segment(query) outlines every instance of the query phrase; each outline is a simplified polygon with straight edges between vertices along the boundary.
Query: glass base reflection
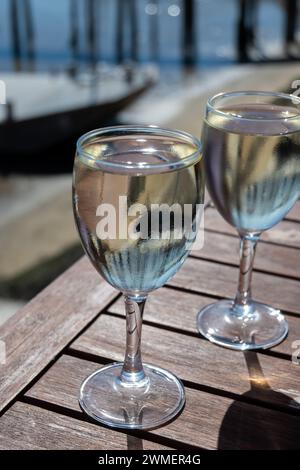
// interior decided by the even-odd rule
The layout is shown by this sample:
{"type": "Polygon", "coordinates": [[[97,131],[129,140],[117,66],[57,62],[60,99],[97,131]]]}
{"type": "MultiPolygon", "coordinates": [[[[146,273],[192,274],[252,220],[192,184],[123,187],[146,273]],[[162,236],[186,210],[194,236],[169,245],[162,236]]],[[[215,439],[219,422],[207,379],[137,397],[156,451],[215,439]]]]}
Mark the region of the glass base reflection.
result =
{"type": "Polygon", "coordinates": [[[145,379],[135,383],[125,382],[120,380],[123,364],[115,363],[104,367],[90,375],[81,385],[79,402],[83,410],[94,419],[111,427],[130,429],[150,429],[158,427],[174,418],[182,409],[185,403],[185,395],[183,386],[180,380],[168,371],[148,364],[144,364],[145,379]]]}
{"type": "Polygon", "coordinates": [[[237,350],[267,349],[283,341],[288,332],[288,325],[284,317],[279,310],[265,304],[252,301],[247,313],[239,314],[233,307],[234,303],[233,300],[223,300],[218,302],[208,305],[199,312],[197,322],[198,332],[212,342],[218,345],[237,350]]]}

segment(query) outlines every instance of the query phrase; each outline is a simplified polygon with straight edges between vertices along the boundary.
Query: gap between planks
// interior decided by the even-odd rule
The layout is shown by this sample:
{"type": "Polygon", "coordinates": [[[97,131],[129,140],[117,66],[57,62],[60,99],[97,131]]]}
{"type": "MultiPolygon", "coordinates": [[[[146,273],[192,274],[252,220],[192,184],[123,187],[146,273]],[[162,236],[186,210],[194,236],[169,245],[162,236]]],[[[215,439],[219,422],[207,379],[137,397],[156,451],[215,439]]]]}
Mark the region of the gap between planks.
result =
{"type": "Polygon", "coordinates": [[[0,437],[0,449],[11,450],[31,450],[35,449],[44,450],[64,450],[68,449],[103,450],[155,450],[174,449],[174,443],[166,438],[158,438],[154,435],[143,433],[138,434],[133,432],[126,433],[120,430],[114,430],[99,425],[79,412],[72,411],[62,407],[55,407],[48,403],[47,406],[39,406],[39,401],[25,398],[21,401],[17,401],[0,420],[1,424],[0,437]]]}
{"type": "MultiPolygon", "coordinates": [[[[300,409],[286,406],[286,403],[281,405],[279,400],[271,402],[265,400],[261,400],[255,393],[243,394],[239,395],[237,393],[211,386],[187,380],[181,378],[182,383],[184,384],[185,390],[188,389],[204,392],[210,395],[214,395],[244,403],[250,404],[266,409],[275,410],[295,416],[300,416],[300,409]]],[[[68,357],[81,360],[90,363],[98,364],[98,368],[100,366],[111,364],[116,361],[110,357],[101,356],[70,348],[65,353],[62,357],[68,357]]],[[[24,395],[18,398],[19,401],[23,401],[25,397],[33,397],[31,390],[31,388],[29,388],[24,395]]],[[[48,408],[47,401],[44,401],[44,407],[48,408]]],[[[37,382],[35,382],[32,388],[34,389],[37,382]]],[[[42,406],[41,404],[37,404],[37,406],[42,406]]],[[[286,398],[290,401],[289,397],[286,398]]],[[[39,384],[37,384],[38,389],[39,384]]]]}
{"type": "MultiPolygon", "coordinates": [[[[222,270],[218,263],[196,258],[188,258],[178,272],[168,283],[168,285],[195,292],[206,295],[211,295],[230,299],[235,297],[238,279],[238,269],[232,266],[222,265],[222,270]]],[[[258,301],[264,302],[282,310],[294,313],[300,313],[300,281],[298,280],[275,276],[271,274],[267,274],[256,272],[253,277],[252,284],[253,297],[258,301]]]]}
{"type": "MultiPolygon", "coordinates": [[[[238,352],[218,347],[206,340],[168,331],[155,327],[144,325],[142,346],[144,361],[150,363],[158,365],[174,372],[184,381],[204,386],[239,395],[243,394],[251,389],[251,397],[259,400],[288,408],[294,413],[299,413],[300,407],[300,378],[295,372],[296,365],[283,359],[254,352],[238,352]],[[272,393],[262,393],[262,388],[272,391],[272,393]]],[[[125,318],[102,314],[92,326],[71,345],[70,350],[73,355],[85,354],[87,358],[94,360],[99,356],[115,361],[123,362],[125,339],[125,318]]]]}
{"type": "MultiPolygon", "coordinates": [[[[296,318],[285,313],[285,317],[288,322],[290,330],[289,335],[283,342],[277,345],[270,349],[260,349],[258,354],[262,354],[286,360],[291,360],[292,354],[294,350],[291,344],[299,338],[300,334],[300,318],[296,318]],[[296,332],[299,331],[299,334],[296,332]]],[[[178,327],[168,324],[158,322],[160,321],[151,320],[147,320],[147,315],[143,320],[143,325],[147,325],[171,332],[176,333],[183,334],[190,337],[198,338],[205,341],[209,341],[197,331],[196,324],[196,317],[195,320],[195,324],[193,329],[191,330],[187,327],[178,327]]],[[[106,310],[100,313],[121,318],[125,318],[125,313],[116,312],[108,310],[106,310]]],[[[65,351],[68,351],[67,347],[65,351]]]]}
{"type": "MultiPolygon", "coordinates": [[[[252,392],[248,390],[244,395],[243,401],[192,388],[186,387],[187,402],[185,408],[178,418],[165,426],[151,431],[153,435],[168,438],[186,445],[212,449],[219,448],[264,448],[267,444],[267,448],[293,448],[298,445],[300,434],[300,417],[268,407],[263,408],[245,400],[251,400],[252,392]],[[272,430],[271,435],[266,431],[272,430]],[[271,437],[271,442],[267,441],[271,437]]],[[[62,356],[59,360],[32,389],[28,391],[24,401],[29,400],[39,406],[49,407],[54,406],[77,412],[82,414],[78,402],[78,392],[80,384],[85,377],[99,368],[100,364],[69,356],[62,356]]],[[[79,418],[85,420],[85,415],[81,414],[79,418]]]]}
{"type": "Polygon", "coordinates": [[[118,292],[101,279],[85,257],[84,257],[58,278],[23,308],[9,319],[0,329],[0,339],[6,344],[6,363],[0,367],[0,411],[6,408],[25,387],[60,354],[67,345],[88,325],[92,322],[95,317],[113,301],[118,297],[118,292]]]}

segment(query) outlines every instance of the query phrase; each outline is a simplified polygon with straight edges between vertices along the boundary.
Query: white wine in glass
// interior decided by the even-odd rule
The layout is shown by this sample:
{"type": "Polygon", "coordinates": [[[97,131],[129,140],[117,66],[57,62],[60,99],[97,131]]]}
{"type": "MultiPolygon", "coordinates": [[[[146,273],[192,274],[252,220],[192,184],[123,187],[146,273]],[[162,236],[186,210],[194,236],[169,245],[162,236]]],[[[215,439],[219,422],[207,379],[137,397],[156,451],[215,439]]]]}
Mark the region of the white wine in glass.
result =
{"type": "Polygon", "coordinates": [[[222,216],[237,229],[241,240],[241,256],[238,289],[235,300],[223,300],[205,307],[198,315],[198,326],[200,333],[213,342],[223,346],[241,350],[273,347],[284,339],[288,331],[288,325],[280,311],[268,305],[252,300],[251,293],[251,276],[256,245],[261,233],[281,221],[300,196],[300,98],[280,93],[262,92],[235,92],[219,94],[208,101],[202,137],[207,186],[216,207],[222,216]]]}
{"type": "Polygon", "coordinates": [[[140,346],[141,338],[142,316],[147,295],[167,282],[178,270],[187,256],[196,235],[198,215],[203,202],[204,186],[200,144],[197,139],[185,133],[151,127],[124,127],[120,126],[91,132],[79,139],[74,166],[73,197],[75,219],[83,246],[94,267],[109,283],[124,294],[127,329],[126,349],[124,362],[106,366],[86,379],[80,390],[80,404],[89,415],[101,422],[114,427],[143,429],[156,427],[173,418],[182,408],[185,400],[183,385],[173,374],[156,366],[142,363],[140,346]],[[185,217],[187,209],[190,217],[185,217]]]}

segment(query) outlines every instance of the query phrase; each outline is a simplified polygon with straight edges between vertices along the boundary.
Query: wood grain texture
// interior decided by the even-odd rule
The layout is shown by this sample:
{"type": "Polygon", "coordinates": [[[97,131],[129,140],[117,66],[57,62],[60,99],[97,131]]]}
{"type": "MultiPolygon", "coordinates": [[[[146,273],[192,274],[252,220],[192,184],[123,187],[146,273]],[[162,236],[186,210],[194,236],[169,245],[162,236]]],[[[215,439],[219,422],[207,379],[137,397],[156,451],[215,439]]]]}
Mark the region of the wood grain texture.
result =
{"type": "Polygon", "coordinates": [[[289,220],[299,221],[300,223],[300,201],[298,201],[293,207],[289,213],[287,214],[286,219],[289,220]]]}
{"type": "MultiPolygon", "coordinates": [[[[144,325],[142,339],[143,360],[170,370],[184,380],[240,395],[247,392],[251,389],[252,396],[263,402],[278,404],[300,413],[300,376],[297,369],[298,366],[287,360],[254,353],[243,353],[217,347],[206,340],[160,329],[152,326],[144,325]],[[270,387],[272,393],[262,393],[259,384],[265,388],[270,387]]],[[[125,338],[125,318],[115,317],[103,314],[71,345],[71,349],[78,351],[108,358],[115,361],[122,361],[124,356],[125,338]]]]}
{"type": "MultiPolygon", "coordinates": [[[[188,289],[206,295],[207,294],[224,298],[234,298],[236,293],[238,278],[238,269],[232,266],[222,265],[205,260],[188,258],[183,265],[179,272],[169,281],[169,285],[182,289],[188,289]]],[[[267,303],[277,308],[291,312],[300,313],[300,281],[263,273],[257,272],[253,274],[252,287],[252,293],[255,300],[267,303]]]]}
{"type": "Polygon", "coordinates": [[[6,363],[0,366],[0,410],[8,404],[86,325],[117,295],[116,291],[103,280],[99,276],[86,258],[84,258],[63,274],[2,326],[0,330],[0,339],[6,343],[6,363]]]}
{"type": "MultiPolygon", "coordinates": [[[[196,316],[200,309],[216,300],[205,296],[172,289],[165,287],[151,293],[148,298],[144,314],[144,320],[150,322],[159,327],[163,326],[170,328],[175,328],[183,332],[189,333],[198,334],[196,326],[196,316]]],[[[289,315],[285,315],[289,325],[289,333],[287,338],[281,343],[270,350],[275,352],[284,354],[291,358],[292,352],[296,350],[293,347],[293,342],[300,339],[300,318],[289,315]]],[[[122,296],[108,308],[109,312],[124,316],[124,302],[122,296]]]]}
{"type": "MultiPolygon", "coordinates": [[[[254,265],[254,270],[260,270],[266,272],[300,279],[300,271],[299,267],[300,259],[300,254],[299,250],[291,247],[278,245],[267,243],[258,243],[257,248],[254,265]]],[[[204,234],[204,245],[202,250],[192,250],[192,256],[219,262],[232,264],[238,266],[239,264],[239,237],[216,232],[206,231],[204,234]]],[[[300,233],[300,224],[299,231],[300,233]]]]}
{"type": "Polygon", "coordinates": [[[91,423],[89,423],[24,403],[16,402],[0,419],[0,450],[66,450],[70,449],[77,450],[127,450],[143,449],[148,450],[155,449],[159,450],[166,449],[167,447],[142,439],[137,438],[91,423]]]}
{"type": "MultiPolygon", "coordinates": [[[[223,449],[277,449],[298,448],[300,435],[300,417],[233,400],[228,398],[192,389],[186,387],[186,405],[180,416],[172,422],[149,433],[149,437],[154,434],[158,436],[163,436],[177,441],[176,448],[180,449],[182,444],[197,446],[203,448],[214,449],[218,448],[223,449]]],[[[78,390],[83,379],[101,366],[92,362],[68,356],[62,356],[52,368],[27,392],[28,396],[70,409],[81,412],[78,403],[78,390]]],[[[247,393],[251,398],[251,392],[247,393]]]]}
{"type": "MultiPolygon", "coordinates": [[[[296,248],[300,249],[299,223],[287,220],[284,220],[275,226],[271,229],[266,231],[262,233],[261,240],[267,242],[271,242],[275,244],[290,246],[296,248]]],[[[205,212],[204,224],[205,228],[211,230],[223,233],[232,234],[236,235],[236,229],[227,223],[218,212],[215,208],[208,208],[205,212]]]]}

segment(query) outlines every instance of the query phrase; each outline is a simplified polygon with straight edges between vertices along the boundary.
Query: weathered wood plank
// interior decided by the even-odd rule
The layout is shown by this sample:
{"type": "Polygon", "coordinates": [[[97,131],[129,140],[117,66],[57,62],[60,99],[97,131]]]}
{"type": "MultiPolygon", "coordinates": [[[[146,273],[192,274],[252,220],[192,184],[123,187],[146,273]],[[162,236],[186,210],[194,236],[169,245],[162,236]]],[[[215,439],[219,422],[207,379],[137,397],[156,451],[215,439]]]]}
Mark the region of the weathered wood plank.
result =
{"type": "MultiPolygon", "coordinates": [[[[170,285],[183,289],[189,289],[201,293],[227,298],[233,298],[236,293],[238,278],[238,269],[232,266],[222,265],[209,261],[192,258],[188,258],[183,265],[179,272],[169,282],[170,285]]],[[[300,313],[300,281],[258,272],[255,272],[253,278],[252,285],[253,297],[257,300],[270,304],[275,307],[291,312],[300,313]]]]}
{"type": "Polygon", "coordinates": [[[77,450],[105,450],[144,449],[146,450],[155,449],[159,450],[168,448],[167,447],[142,439],[137,438],[94,424],[86,422],[66,416],[34,406],[20,402],[16,402],[0,419],[0,450],[66,450],[70,449],[77,450]]]}
{"type": "MultiPolygon", "coordinates": [[[[254,266],[254,270],[256,269],[271,273],[298,278],[300,279],[300,271],[299,266],[300,254],[298,249],[286,246],[280,246],[268,243],[258,243],[254,266]]],[[[232,264],[238,266],[239,262],[239,237],[211,231],[204,232],[204,247],[200,250],[193,250],[192,255],[200,258],[232,264]]]]}
{"type": "MultiPolygon", "coordinates": [[[[189,381],[240,395],[249,391],[251,385],[257,382],[268,384],[275,393],[263,394],[256,386],[251,396],[257,395],[258,399],[269,403],[281,404],[285,407],[300,411],[300,375],[296,374],[297,366],[290,361],[261,354],[249,353],[245,354],[227,349],[222,349],[203,339],[172,332],[155,327],[144,325],[142,345],[144,361],[158,365],[172,371],[184,380],[189,381]],[[280,392],[288,397],[283,401],[280,392]],[[249,369],[251,374],[249,378],[249,369]]],[[[123,360],[125,340],[125,319],[103,314],[71,345],[71,349],[104,357],[119,361],[123,360]]]]}
{"type": "MultiPolygon", "coordinates": [[[[163,326],[178,329],[188,333],[197,333],[196,322],[196,317],[199,310],[205,306],[215,301],[213,298],[187,292],[183,292],[165,287],[151,293],[147,301],[144,316],[145,320],[153,323],[158,326],[163,326]]],[[[293,342],[300,339],[300,318],[289,315],[285,315],[289,325],[289,335],[283,342],[271,349],[273,351],[285,354],[291,356],[295,348],[293,348],[293,342]]],[[[122,296],[108,308],[109,312],[124,316],[124,302],[122,296]]]]}
{"type": "Polygon", "coordinates": [[[116,291],[103,280],[99,276],[86,258],[84,258],[63,274],[2,326],[0,330],[0,339],[6,343],[6,363],[0,366],[0,409],[6,406],[92,319],[117,295],[116,291]]]}
{"type": "MultiPolygon", "coordinates": [[[[220,396],[192,389],[186,387],[186,405],[181,415],[171,423],[149,433],[178,441],[178,450],[183,444],[212,449],[260,449],[276,449],[295,448],[299,447],[300,429],[300,417],[259,407],[252,404],[240,402],[220,396]]],[[[32,388],[27,392],[28,396],[73,410],[81,411],[78,404],[78,391],[81,383],[86,376],[101,367],[99,364],[63,355],[32,388]]],[[[251,391],[244,395],[250,399],[252,395],[251,391]]]]}
{"type": "MultiPolygon", "coordinates": [[[[192,333],[196,333],[196,316],[199,310],[213,301],[212,298],[191,293],[183,292],[165,287],[164,287],[149,294],[144,313],[144,320],[147,321],[152,322],[158,326],[164,325],[163,326],[176,328],[185,332],[192,333]]],[[[125,316],[124,300],[121,296],[117,301],[112,304],[107,310],[109,312],[125,316]]]]}
{"type": "Polygon", "coordinates": [[[286,218],[287,220],[291,220],[298,221],[300,222],[300,201],[298,201],[287,215],[286,218]]]}
{"type": "MultiPolygon", "coordinates": [[[[267,242],[271,242],[275,244],[290,246],[296,248],[300,248],[299,228],[299,224],[288,220],[284,220],[275,226],[271,229],[266,231],[262,233],[261,240],[267,242]]],[[[223,233],[232,234],[237,234],[235,228],[228,224],[221,216],[216,209],[212,208],[208,208],[205,212],[204,224],[205,228],[211,230],[223,233]]]]}

